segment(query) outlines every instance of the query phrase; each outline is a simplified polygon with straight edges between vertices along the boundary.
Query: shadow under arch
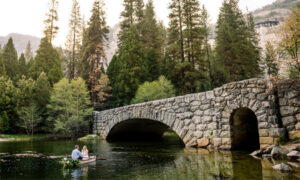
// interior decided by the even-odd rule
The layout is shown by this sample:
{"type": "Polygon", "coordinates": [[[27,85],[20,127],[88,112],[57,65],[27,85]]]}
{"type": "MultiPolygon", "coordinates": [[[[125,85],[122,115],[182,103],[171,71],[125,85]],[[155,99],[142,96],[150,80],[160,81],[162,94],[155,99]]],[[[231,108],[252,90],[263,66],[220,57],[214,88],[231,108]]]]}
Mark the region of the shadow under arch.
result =
{"type": "Polygon", "coordinates": [[[169,126],[161,122],[147,119],[130,119],[121,122],[112,127],[107,136],[106,139],[108,142],[119,141],[136,141],[145,140],[152,141],[161,140],[165,132],[170,135],[175,136],[179,139],[181,144],[184,145],[184,144],[181,138],[173,131],[171,131],[169,126]],[[167,132],[167,130],[169,131],[171,132],[167,132]]]}
{"type": "Polygon", "coordinates": [[[231,140],[231,149],[234,150],[252,150],[259,149],[260,145],[259,141],[258,122],[257,118],[254,112],[250,109],[246,107],[242,107],[242,108],[235,109],[232,113],[230,118],[231,140]]]}

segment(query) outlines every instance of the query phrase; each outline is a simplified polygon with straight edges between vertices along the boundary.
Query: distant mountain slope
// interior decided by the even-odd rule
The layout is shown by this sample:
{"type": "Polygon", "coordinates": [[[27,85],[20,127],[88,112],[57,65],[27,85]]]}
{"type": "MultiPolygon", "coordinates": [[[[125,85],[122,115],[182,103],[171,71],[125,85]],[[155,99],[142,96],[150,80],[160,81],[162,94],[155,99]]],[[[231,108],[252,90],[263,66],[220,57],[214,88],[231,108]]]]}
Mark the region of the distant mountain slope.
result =
{"type": "Polygon", "coordinates": [[[14,44],[19,56],[22,52],[25,52],[26,47],[29,40],[31,42],[31,46],[34,53],[38,48],[40,43],[40,38],[28,35],[19,34],[15,33],[12,33],[4,37],[2,36],[0,36],[0,43],[2,46],[3,47],[7,42],[10,37],[14,38],[13,39],[14,44]]]}
{"type": "Polygon", "coordinates": [[[265,6],[252,12],[254,16],[256,24],[258,22],[269,20],[272,19],[276,19],[279,21],[283,21],[283,19],[289,15],[291,9],[299,4],[300,4],[300,0],[277,0],[271,4],[265,6]]]}

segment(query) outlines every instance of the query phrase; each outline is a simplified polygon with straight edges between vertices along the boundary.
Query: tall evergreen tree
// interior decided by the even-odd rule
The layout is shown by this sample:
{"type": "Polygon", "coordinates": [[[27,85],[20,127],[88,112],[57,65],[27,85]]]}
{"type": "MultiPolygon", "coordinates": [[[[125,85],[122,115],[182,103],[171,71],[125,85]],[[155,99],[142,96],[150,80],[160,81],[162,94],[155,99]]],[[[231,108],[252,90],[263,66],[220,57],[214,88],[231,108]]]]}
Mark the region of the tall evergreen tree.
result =
{"type": "Polygon", "coordinates": [[[123,3],[124,9],[121,13],[122,22],[121,23],[121,30],[119,33],[119,49],[125,37],[126,32],[129,31],[130,27],[134,25],[137,26],[137,29],[140,35],[142,32],[142,23],[144,15],[143,8],[144,8],[144,4],[143,0],[124,0],[123,3]]]}
{"type": "Polygon", "coordinates": [[[145,56],[145,51],[141,42],[141,40],[137,30],[133,25],[129,31],[124,35],[126,35],[118,56],[114,61],[112,65],[116,67],[114,67],[109,69],[109,75],[112,80],[112,86],[113,90],[112,95],[115,102],[114,105],[119,106],[126,105],[130,104],[131,100],[133,99],[138,88],[140,84],[147,80],[147,70],[145,60],[144,62],[145,56]],[[116,71],[117,70],[120,72],[116,73],[116,71]],[[115,77],[111,75],[117,76],[115,77]]]}
{"type": "Polygon", "coordinates": [[[6,74],[5,68],[5,64],[3,58],[2,57],[2,53],[0,53],[0,76],[5,76],[6,74]]]}
{"type": "Polygon", "coordinates": [[[249,21],[251,26],[248,26],[244,16],[238,6],[238,0],[224,0],[222,7],[221,6],[219,17],[217,22],[216,41],[216,57],[220,65],[222,65],[225,70],[225,74],[224,77],[229,77],[224,83],[231,81],[236,81],[253,77],[257,76],[260,72],[258,63],[259,59],[258,55],[259,51],[255,44],[254,39],[256,35],[254,33],[254,27],[251,27],[253,23],[249,21]]]}
{"type": "Polygon", "coordinates": [[[37,49],[37,54],[35,58],[34,62],[31,68],[30,69],[30,73],[34,79],[37,79],[42,72],[45,72],[48,77],[49,81],[52,85],[57,82],[63,77],[62,66],[61,60],[57,52],[52,46],[48,39],[46,38],[42,38],[40,46],[38,50],[37,49]]]}
{"type": "Polygon", "coordinates": [[[66,47],[67,53],[68,51],[67,64],[67,77],[71,79],[75,79],[77,72],[76,68],[78,67],[79,57],[82,40],[82,25],[82,21],[80,13],[80,8],[79,4],[77,0],[73,0],[73,5],[70,19],[69,28],[69,33],[67,37],[66,47]]]}
{"type": "Polygon", "coordinates": [[[2,54],[2,58],[4,63],[4,67],[5,73],[3,74],[5,74],[9,77],[14,80],[18,75],[19,66],[18,61],[18,57],[17,52],[14,46],[13,39],[11,38],[10,37],[7,43],[4,47],[3,53],[2,54]]]}
{"type": "Polygon", "coordinates": [[[98,83],[101,73],[102,69],[107,66],[106,56],[104,48],[105,44],[107,40],[107,35],[109,31],[107,24],[106,26],[106,21],[104,8],[104,4],[103,0],[95,0],[92,11],[92,15],[88,24],[88,28],[86,29],[85,36],[83,41],[82,56],[80,64],[81,64],[81,77],[87,81],[89,90],[91,91],[92,102],[97,102],[97,92],[95,91],[95,87],[98,83]]]}
{"type": "Polygon", "coordinates": [[[171,4],[169,6],[170,11],[171,9],[171,13],[169,15],[170,23],[169,21],[168,38],[168,48],[167,53],[171,60],[174,61],[180,59],[181,63],[185,61],[184,47],[183,27],[183,4],[182,0],[172,0],[171,4]]]}
{"type": "Polygon", "coordinates": [[[58,7],[58,0],[50,0],[49,5],[49,12],[46,13],[46,20],[44,20],[45,27],[44,32],[45,38],[46,36],[50,43],[52,43],[52,41],[56,36],[56,35],[58,32],[59,28],[56,24],[56,23],[58,20],[58,15],[57,11],[58,7]]]}
{"type": "Polygon", "coordinates": [[[21,76],[24,75],[26,76],[27,75],[27,71],[26,60],[24,54],[22,53],[19,59],[19,73],[21,76]]]}
{"type": "Polygon", "coordinates": [[[277,76],[278,72],[279,68],[278,70],[276,61],[277,60],[276,56],[276,52],[273,45],[272,45],[270,41],[268,41],[265,46],[265,53],[264,64],[266,67],[266,71],[269,76],[277,76]]]}
{"type": "Polygon", "coordinates": [[[32,42],[28,41],[25,51],[25,55],[24,53],[26,61],[27,63],[32,57],[33,59],[33,55],[34,57],[32,50],[31,43],[32,42]]]}
{"type": "Polygon", "coordinates": [[[155,13],[153,4],[153,0],[149,0],[147,4],[146,3],[146,7],[142,24],[142,33],[141,31],[142,36],[142,40],[144,45],[146,49],[154,49],[157,53],[161,53],[161,39],[160,41],[158,22],[157,24],[155,13]]]}

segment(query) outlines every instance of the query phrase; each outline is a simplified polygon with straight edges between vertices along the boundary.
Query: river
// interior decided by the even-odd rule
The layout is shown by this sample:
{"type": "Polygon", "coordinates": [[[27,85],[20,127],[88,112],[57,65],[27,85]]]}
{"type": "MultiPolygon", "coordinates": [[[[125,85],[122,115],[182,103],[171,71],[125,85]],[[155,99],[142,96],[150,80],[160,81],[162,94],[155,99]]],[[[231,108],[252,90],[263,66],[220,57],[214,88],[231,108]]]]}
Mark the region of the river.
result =
{"type": "Polygon", "coordinates": [[[64,179],[134,179],[145,180],[164,179],[181,180],[186,179],[221,180],[234,179],[238,180],[255,179],[300,179],[300,173],[296,171],[294,174],[283,174],[272,170],[272,165],[277,162],[271,159],[256,159],[248,155],[250,152],[211,151],[201,149],[185,148],[181,146],[178,139],[170,136],[165,138],[160,141],[146,142],[120,142],[110,143],[98,140],[86,142],[70,141],[45,141],[23,142],[6,142],[0,143],[0,179],[64,179]],[[75,144],[79,144],[81,149],[83,145],[87,145],[90,154],[100,157],[104,157],[108,160],[98,160],[95,162],[76,169],[64,170],[59,163],[60,158],[56,159],[56,156],[68,156],[73,148],[75,144]]]}

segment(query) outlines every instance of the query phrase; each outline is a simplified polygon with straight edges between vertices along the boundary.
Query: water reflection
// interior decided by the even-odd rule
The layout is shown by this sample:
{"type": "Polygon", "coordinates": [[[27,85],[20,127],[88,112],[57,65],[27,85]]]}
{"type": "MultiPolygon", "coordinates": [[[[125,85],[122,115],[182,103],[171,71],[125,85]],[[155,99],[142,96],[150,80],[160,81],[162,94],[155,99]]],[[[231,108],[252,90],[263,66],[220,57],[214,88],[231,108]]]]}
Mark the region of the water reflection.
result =
{"type": "Polygon", "coordinates": [[[191,179],[225,180],[236,179],[262,179],[266,180],[273,179],[299,179],[299,169],[294,169],[295,173],[288,175],[279,173],[273,170],[272,166],[280,162],[272,159],[255,159],[248,155],[248,152],[210,151],[203,149],[198,149],[182,148],[173,144],[169,145],[165,143],[153,142],[130,142],[114,143],[110,144],[106,142],[80,142],[65,141],[61,142],[35,142],[32,144],[19,142],[7,144],[0,144],[0,179],[103,179],[170,179],[174,180],[191,179]],[[58,163],[60,159],[54,159],[48,158],[54,154],[55,156],[68,155],[75,144],[79,144],[82,148],[84,144],[88,146],[91,154],[107,158],[105,161],[98,160],[91,164],[83,165],[81,168],[69,170],[63,170],[61,165],[58,163]],[[40,157],[20,157],[16,155],[19,153],[25,153],[25,151],[35,152],[44,156],[40,157]]]}

